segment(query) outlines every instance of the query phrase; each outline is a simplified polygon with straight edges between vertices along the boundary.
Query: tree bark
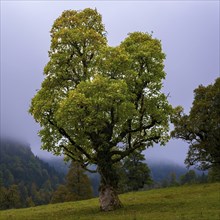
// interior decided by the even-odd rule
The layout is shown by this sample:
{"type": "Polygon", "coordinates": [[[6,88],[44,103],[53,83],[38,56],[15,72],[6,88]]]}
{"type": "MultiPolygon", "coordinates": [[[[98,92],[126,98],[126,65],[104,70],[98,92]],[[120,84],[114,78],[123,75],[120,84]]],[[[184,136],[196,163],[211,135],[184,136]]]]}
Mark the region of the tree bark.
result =
{"type": "Polygon", "coordinates": [[[98,171],[101,177],[101,181],[99,189],[99,195],[100,209],[103,211],[111,211],[122,207],[122,203],[120,201],[118,197],[118,193],[117,192],[119,179],[117,171],[114,164],[112,162],[110,156],[109,158],[109,153],[101,154],[99,158],[103,158],[99,161],[98,167],[98,171]]]}
{"type": "Polygon", "coordinates": [[[117,192],[112,186],[106,185],[107,186],[102,186],[100,187],[99,196],[100,207],[101,211],[111,211],[122,207],[122,205],[118,197],[117,192]]]}

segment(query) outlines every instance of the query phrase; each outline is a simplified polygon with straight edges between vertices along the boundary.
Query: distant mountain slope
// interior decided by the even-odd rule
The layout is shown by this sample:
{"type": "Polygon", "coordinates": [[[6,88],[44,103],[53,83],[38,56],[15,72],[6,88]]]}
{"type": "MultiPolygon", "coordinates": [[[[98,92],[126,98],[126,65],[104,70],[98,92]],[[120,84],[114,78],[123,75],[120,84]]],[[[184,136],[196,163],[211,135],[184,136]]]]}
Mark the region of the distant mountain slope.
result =
{"type": "Polygon", "coordinates": [[[170,177],[171,174],[174,173],[176,174],[176,178],[179,179],[180,176],[184,174],[188,171],[184,166],[181,166],[172,162],[167,161],[155,162],[152,161],[148,163],[148,165],[151,171],[151,175],[154,182],[160,182],[170,177]]]}
{"type": "Polygon", "coordinates": [[[34,182],[38,187],[40,187],[49,179],[53,188],[63,180],[64,175],[58,172],[52,167],[47,163],[41,160],[33,154],[29,145],[17,141],[1,139],[0,144],[0,175],[2,178],[4,186],[8,186],[12,184],[17,184],[22,181],[26,183],[30,183],[30,184],[34,182]]]}
{"type": "Polygon", "coordinates": [[[2,195],[0,202],[0,209],[10,208],[17,207],[28,207],[28,206],[45,204],[49,203],[53,192],[59,184],[63,183],[65,175],[56,171],[56,170],[47,163],[41,160],[33,154],[29,145],[18,141],[7,139],[0,139],[0,188],[2,195]],[[17,202],[8,199],[8,196],[12,190],[16,191],[16,195],[18,195],[16,199],[17,202]]]}
{"type": "Polygon", "coordinates": [[[65,162],[63,159],[63,157],[54,157],[54,156],[50,158],[42,158],[42,160],[49,164],[52,167],[57,171],[60,173],[62,173],[66,175],[68,172],[70,166],[70,162],[65,162]]]}

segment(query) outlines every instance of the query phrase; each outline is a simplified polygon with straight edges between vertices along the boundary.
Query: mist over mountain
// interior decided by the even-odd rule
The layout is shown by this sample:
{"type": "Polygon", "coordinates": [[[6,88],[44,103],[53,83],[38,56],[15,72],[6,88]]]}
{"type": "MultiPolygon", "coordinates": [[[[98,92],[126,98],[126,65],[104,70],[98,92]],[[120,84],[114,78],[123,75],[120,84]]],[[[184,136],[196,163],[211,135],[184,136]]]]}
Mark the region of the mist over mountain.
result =
{"type": "Polygon", "coordinates": [[[179,179],[181,175],[182,175],[187,172],[187,171],[186,167],[180,165],[170,161],[164,160],[166,161],[150,161],[149,160],[148,165],[151,171],[151,175],[154,182],[158,182],[162,181],[166,179],[173,173],[177,174],[176,175],[176,178],[179,179]]]}
{"type": "Polygon", "coordinates": [[[30,147],[27,143],[13,139],[5,138],[1,138],[0,141],[0,193],[2,197],[0,201],[0,209],[27,207],[37,205],[48,204],[50,201],[53,193],[60,184],[64,182],[64,177],[66,175],[61,172],[56,171],[56,169],[51,166],[46,162],[42,160],[33,154],[30,147]]]}

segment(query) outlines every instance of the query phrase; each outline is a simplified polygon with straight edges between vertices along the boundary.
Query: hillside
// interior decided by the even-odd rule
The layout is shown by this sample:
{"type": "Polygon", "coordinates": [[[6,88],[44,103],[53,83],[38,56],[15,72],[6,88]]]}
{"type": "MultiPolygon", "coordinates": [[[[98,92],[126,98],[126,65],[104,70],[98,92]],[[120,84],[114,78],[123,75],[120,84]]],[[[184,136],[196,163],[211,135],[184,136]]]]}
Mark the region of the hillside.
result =
{"type": "Polygon", "coordinates": [[[220,211],[219,202],[219,197],[220,183],[214,183],[212,184],[208,184],[174,187],[163,189],[157,189],[120,195],[120,198],[124,206],[122,209],[111,212],[104,213],[99,211],[98,199],[93,199],[81,201],[50,205],[45,205],[31,208],[12,210],[0,211],[0,220],[39,220],[43,219],[50,220],[58,219],[67,220],[84,219],[93,220],[101,220],[106,219],[113,220],[133,220],[135,219],[140,220],[145,219],[158,220],[162,219],[167,220],[219,220],[220,211]]]}
{"type": "Polygon", "coordinates": [[[56,184],[59,184],[62,179],[64,175],[62,175],[47,163],[43,161],[33,154],[29,145],[18,141],[8,140],[2,139],[0,142],[0,150],[1,154],[0,159],[0,172],[2,176],[3,181],[3,185],[7,186],[11,184],[16,184],[22,181],[29,182],[27,183],[35,182],[38,186],[42,185],[50,178],[52,186],[56,186],[56,184]]]}
{"type": "Polygon", "coordinates": [[[1,209],[16,207],[25,207],[33,205],[37,205],[46,204],[50,201],[53,190],[56,189],[59,184],[63,182],[64,174],[59,173],[52,167],[47,163],[41,160],[33,154],[29,145],[22,142],[13,140],[5,139],[0,139],[0,189],[1,193],[0,208],[1,209]],[[13,191],[14,198],[6,196],[13,191]]]}

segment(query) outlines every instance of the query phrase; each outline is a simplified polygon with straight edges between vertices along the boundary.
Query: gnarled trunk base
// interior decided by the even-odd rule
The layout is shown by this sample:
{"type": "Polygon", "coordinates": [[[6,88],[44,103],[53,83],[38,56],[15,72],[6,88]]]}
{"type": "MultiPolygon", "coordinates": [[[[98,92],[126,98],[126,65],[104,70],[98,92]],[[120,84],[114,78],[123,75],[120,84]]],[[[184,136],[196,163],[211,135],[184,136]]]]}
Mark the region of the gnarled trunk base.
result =
{"type": "Polygon", "coordinates": [[[120,201],[116,192],[113,187],[109,186],[101,186],[99,194],[100,208],[103,211],[111,211],[119,208],[123,206],[122,205],[120,201]]]}

